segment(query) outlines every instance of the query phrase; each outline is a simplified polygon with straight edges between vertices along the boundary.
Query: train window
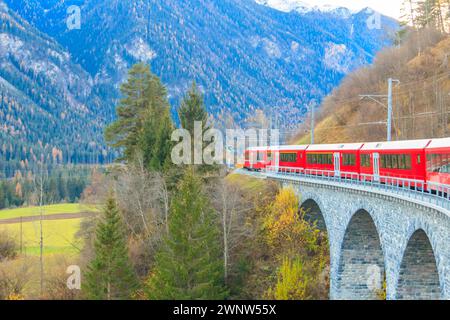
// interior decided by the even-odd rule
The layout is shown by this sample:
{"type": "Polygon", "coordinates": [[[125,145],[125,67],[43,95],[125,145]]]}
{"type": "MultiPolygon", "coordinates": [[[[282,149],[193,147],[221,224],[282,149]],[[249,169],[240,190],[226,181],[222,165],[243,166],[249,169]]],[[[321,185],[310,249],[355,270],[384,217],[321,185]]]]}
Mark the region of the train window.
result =
{"type": "Polygon", "coordinates": [[[295,153],[281,153],[280,156],[280,161],[284,162],[288,162],[293,163],[297,162],[297,154],[295,153]]]}
{"type": "Polygon", "coordinates": [[[406,169],[406,155],[399,155],[398,158],[398,168],[401,169],[406,169]]]}
{"type": "Polygon", "coordinates": [[[323,161],[323,155],[319,155],[317,156],[318,160],[317,163],[320,164],[324,164],[323,161]]]}
{"type": "Polygon", "coordinates": [[[400,155],[382,155],[381,158],[381,167],[383,168],[392,169],[411,170],[411,156],[409,155],[402,154],[400,155]]]}
{"type": "Polygon", "coordinates": [[[385,158],[386,158],[385,162],[386,164],[386,168],[391,169],[392,167],[392,159],[391,155],[386,155],[385,158]]]}
{"type": "Polygon", "coordinates": [[[371,167],[370,162],[370,155],[366,154],[361,154],[360,165],[363,167],[371,167]]]}
{"type": "Polygon", "coordinates": [[[431,155],[427,155],[427,171],[431,172],[450,173],[450,154],[433,154],[431,155]]]}
{"type": "Polygon", "coordinates": [[[333,163],[333,155],[331,154],[308,154],[307,157],[307,163],[310,164],[330,165],[334,164],[333,163]]]}
{"type": "Polygon", "coordinates": [[[354,154],[343,154],[343,165],[346,166],[355,166],[356,162],[356,155],[354,154]]]}
{"type": "Polygon", "coordinates": [[[420,164],[421,164],[421,155],[418,155],[417,158],[417,163],[420,164]]]}
{"type": "MultiPolygon", "coordinates": [[[[407,170],[411,170],[411,156],[406,154],[385,154],[381,156],[381,167],[384,169],[394,169],[407,170]]],[[[361,155],[361,164],[363,160],[362,157],[364,155],[361,155]]]]}
{"type": "Polygon", "coordinates": [[[250,156],[249,152],[245,152],[245,161],[249,161],[250,160],[250,156]]]}
{"type": "Polygon", "coordinates": [[[272,154],[273,156],[272,152],[268,152],[267,159],[268,161],[272,161],[273,159],[272,154]]]}
{"type": "Polygon", "coordinates": [[[257,161],[263,161],[264,157],[264,153],[262,152],[257,152],[257,161]]]}
{"type": "Polygon", "coordinates": [[[406,155],[405,160],[405,169],[410,170],[412,169],[411,161],[411,157],[410,155],[406,155]]]}
{"type": "Polygon", "coordinates": [[[398,155],[391,155],[391,161],[392,169],[399,169],[398,162],[398,155]]]}

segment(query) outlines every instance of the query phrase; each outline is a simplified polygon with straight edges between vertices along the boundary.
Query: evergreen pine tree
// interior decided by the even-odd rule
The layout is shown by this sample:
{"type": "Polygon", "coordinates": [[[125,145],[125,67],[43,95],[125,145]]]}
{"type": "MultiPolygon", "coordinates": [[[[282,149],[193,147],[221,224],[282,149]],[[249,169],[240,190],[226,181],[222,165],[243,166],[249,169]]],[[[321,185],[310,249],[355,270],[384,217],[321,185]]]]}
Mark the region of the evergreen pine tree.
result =
{"type": "Polygon", "coordinates": [[[166,237],[162,246],[156,257],[155,270],[151,273],[146,286],[146,294],[151,299],[222,299],[226,297],[226,291],[224,286],[223,271],[218,228],[214,218],[214,213],[202,191],[202,185],[200,179],[194,175],[193,170],[188,170],[181,182],[179,189],[172,202],[169,224],[169,233],[166,237]]]}
{"type": "MultiPolygon", "coordinates": [[[[178,111],[180,121],[182,128],[187,130],[190,134],[192,143],[191,152],[192,162],[194,159],[195,145],[194,141],[195,137],[194,132],[195,122],[201,122],[202,133],[201,138],[202,139],[205,132],[211,128],[210,124],[208,122],[208,114],[204,103],[204,99],[195,82],[193,82],[191,88],[184,98],[178,111]]],[[[218,167],[214,165],[196,165],[195,168],[197,168],[199,173],[203,175],[209,172],[217,171],[218,167]]],[[[197,143],[202,145],[202,152],[208,143],[203,143],[203,140],[197,143]]]]}
{"type": "Polygon", "coordinates": [[[149,82],[146,94],[148,106],[147,112],[144,115],[144,123],[139,142],[139,146],[142,151],[144,158],[144,162],[149,170],[161,171],[165,169],[169,166],[170,162],[171,149],[172,145],[171,140],[171,135],[174,128],[170,113],[170,106],[167,97],[167,91],[160,81],[156,76],[152,76],[152,78],[149,82]]]}
{"type": "Polygon", "coordinates": [[[147,91],[150,80],[152,76],[148,66],[142,63],[134,65],[129,71],[128,80],[121,86],[120,91],[123,96],[118,107],[116,108],[117,120],[105,129],[105,140],[112,146],[116,148],[123,148],[124,157],[119,160],[126,160],[130,161],[134,156],[143,124],[144,115],[148,106],[147,99],[147,91]]]}
{"type": "Polygon", "coordinates": [[[202,127],[205,132],[208,128],[208,114],[205,106],[203,97],[197,86],[195,82],[193,82],[191,88],[188,92],[184,98],[178,111],[180,121],[182,128],[188,130],[193,138],[194,134],[194,125],[195,121],[202,122],[202,127]]]}
{"type": "Polygon", "coordinates": [[[170,107],[167,97],[167,92],[159,78],[151,73],[148,65],[140,63],[135,65],[130,69],[128,81],[121,88],[121,92],[124,97],[117,108],[117,113],[118,119],[105,130],[105,140],[114,147],[122,149],[124,155],[120,160],[133,161],[137,154],[142,155],[147,169],[160,171],[168,166],[171,149],[171,134],[174,126],[170,114],[170,107]]]}
{"type": "Polygon", "coordinates": [[[119,300],[130,299],[137,288],[138,282],[129,258],[123,224],[114,198],[112,196],[108,198],[104,211],[104,215],[103,219],[96,228],[96,238],[94,246],[95,257],[88,267],[84,289],[88,298],[98,300],[119,300]]]}

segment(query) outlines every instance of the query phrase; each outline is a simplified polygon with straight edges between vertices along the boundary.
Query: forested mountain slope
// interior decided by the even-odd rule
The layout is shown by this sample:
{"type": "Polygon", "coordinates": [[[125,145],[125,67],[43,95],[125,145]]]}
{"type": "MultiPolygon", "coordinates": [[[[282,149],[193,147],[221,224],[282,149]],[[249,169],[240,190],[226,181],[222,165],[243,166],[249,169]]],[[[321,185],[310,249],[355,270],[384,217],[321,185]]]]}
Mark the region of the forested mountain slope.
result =
{"type": "Polygon", "coordinates": [[[104,105],[95,91],[93,78],[79,66],[72,62],[69,54],[55,41],[32,26],[12,12],[5,5],[0,5],[0,159],[0,175],[11,176],[18,167],[26,170],[30,163],[41,157],[42,150],[46,148],[45,155],[51,157],[50,162],[96,162],[100,159],[89,159],[95,154],[102,156],[105,151],[101,137],[102,129],[106,121],[104,105]]]}
{"type": "Polygon", "coordinates": [[[367,21],[374,12],[364,11],[351,13],[344,10],[329,12],[315,10],[304,12],[282,12],[250,0],[135,0],[131,1],[77,0],[71,1],[49,0],[0,0],[0,81],[1,103],[0,112],[1,126],[0,175],[10,176],[18,169],[28,169],[45,146],[49,162],[78,163],[104,162],[111,159],[103,139],[103,127],[113,120],[121,83],[126,79],[128,69],[135,63],[145,61],[167,86],[175,122],[180,100],[195,79],[204,94],[208,111],[219,121],[231,119],[242,126],[257,108],[273,114],[281,114],[287,128],[296,127],[301,122],[311,100],[320,100],[336,86],[347,73],[362,65],[368,64],[382,47],[390,44],[398,23],[382,16],[380,28],[373,28],[367,21]],[[68,9],[72,5],[78,5],[81,13],[81,29],[73,30],[67,27],[68,9]]]}
{"type": "Polygon", "coordinates": [[[103,1],[97,0],[75,1],[68,3],[57,1],[22,1],[6,0],[10,6],[38,28],[58,40],[91,75],[97,82],[105,86],[105,91],[118,93],[115,89],[124,79],[131,64],[142,60],[151,63],[153,70],[167,85],[175,108],[193,79],[204,89],[208,110],[216,116],[229,112],[239,123],[257,108],[284,108],[287,120],[298,122],[303,106],[313,99],[320,99],[334,88],[346,73],[361,65],[371,62],[375,53],[385,45],[390,44],[389,32],[395,30],[396,22],[382,16],[380,29],[368,27],[367,20],[370,14],[363,11],[356,14],[338,15],[331,12],[281,12],[256,3],[252,0],[167,0],[103,1]],[[65,19],[67,6],[72,3],[79,4],[81,9],[82,25],[80,30],[67,30],[65,19]]]}
{"type": "MultiPolygon", "coordinates": [[[[358,96],[366,94],[387,95],[387,78],[391,77],[400,80],[400,84],[393,88],[393,139],[399,140],[444,137],[448,137],[450,133],[450,94],[450,36],[446,36],[430,30],[425,30],[418,33],[413,34],[398,47],[385,50],[377,56],[372,66],[360,69],[349,75],[337,89],[328,97],[324,100],[315,133],[316,143],[330,143],[372,141],[384,141],[386,137],[386,129],[387,109],[372,100],[362,99],[358,96]]],[[[306,143],[310,141],[309,126],[305,125],[293,142],[298,143],[306,143]]],[[[376,98],[383,104],[387,104],[386,99],[376,98]]]]}

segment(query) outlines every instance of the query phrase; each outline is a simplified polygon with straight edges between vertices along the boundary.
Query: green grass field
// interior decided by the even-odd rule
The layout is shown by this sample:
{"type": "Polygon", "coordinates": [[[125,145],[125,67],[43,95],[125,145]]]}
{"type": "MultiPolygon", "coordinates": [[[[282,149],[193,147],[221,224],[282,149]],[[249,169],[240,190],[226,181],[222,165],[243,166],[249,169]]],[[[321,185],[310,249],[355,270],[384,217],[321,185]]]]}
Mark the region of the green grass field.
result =
{"type": "MultiPolygon", "coordinates": [[[[75,235],[80,228],[81,218],[73,218],[75,219],[53,220],[43,220],[44,250],[44,255],[59,254],[77,254],[82,245],[76,238],[75,235]]],[[[39,221],[26,222],[19,223],[0,225],[0,230],[5,230],[11,235],[16,238],[18,246],[20,243],[22,237],[22,253],[30,256],[39,255],[40,251],[40,225],[39,221]]],[[[78,204],[57,204],[43,207],[43,215],[66,214],[72,214],[88,212],[98,212],[96,208],[78,204]]],[[[25,207],[23,208],[0,210],[0,220],[37,216],[40,214],[40,207],[25,207]]]]}
{"type": "Polygon", "coordinates": [[[247,176],[239,174],[233,174],[235,173],[231,174],[226,177],[227,181],[238,185],[245,189],[250,190],[263,191],[266,185],[266,181],[249,176],[247,176]]]}
{"type": "MultiPolygon", "coordinates": [[[[82,244],[76,239],[75,235],[80,228],[80,226],[82,219],[53,220],[44,220],[43,223],[44,250],[44,254],[77,254],[82,244]]],[[[22,253],[28,255],[39,255],[40,251],[40,221],[30,222],[22,223],[22,231],[20,223],[4,225],[0,225],[0,230],[5,231],[16,238],[18,244],[20,244],[20,236],[22,232],[22,253]]]]}
{"type": "MultiPolygon", "coordinates": [[[[71,214],[85,212],[96,212],[97,210],[96,208],[78,204],[58,204],[54,205],[43,206],[43,215],[60,214],[71,214]]],[[[25,208],[8,209],[4,210],[0,210],[0,220],[16,218],[21,217],[25,217],[36,216],[40,215],[40,207],[23,207],[25,208]]]]}

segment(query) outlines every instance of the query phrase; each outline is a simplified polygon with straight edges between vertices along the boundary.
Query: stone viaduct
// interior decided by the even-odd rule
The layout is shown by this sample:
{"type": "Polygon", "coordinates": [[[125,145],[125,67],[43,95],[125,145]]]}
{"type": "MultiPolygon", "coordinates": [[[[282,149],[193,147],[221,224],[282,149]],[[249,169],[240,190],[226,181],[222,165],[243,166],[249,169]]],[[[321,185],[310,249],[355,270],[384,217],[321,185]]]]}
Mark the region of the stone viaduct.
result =
{"type": "Polygon", "coordinates": [[[302,207],[307,213],[307,218],[316,220],[318,227],[327,233],[330,246],[330,299],[377,299],[384,284],[386,288],[387,299],[411,300],[434,299],[450,299],[450,214],[448,210],[433,205],[384,192],[369,192],[358,186],[332,184],[312,179],[295,179],[288,177],[266,177],[278,180],[284,186],[292,186],[301,199],[302,207]]]}

